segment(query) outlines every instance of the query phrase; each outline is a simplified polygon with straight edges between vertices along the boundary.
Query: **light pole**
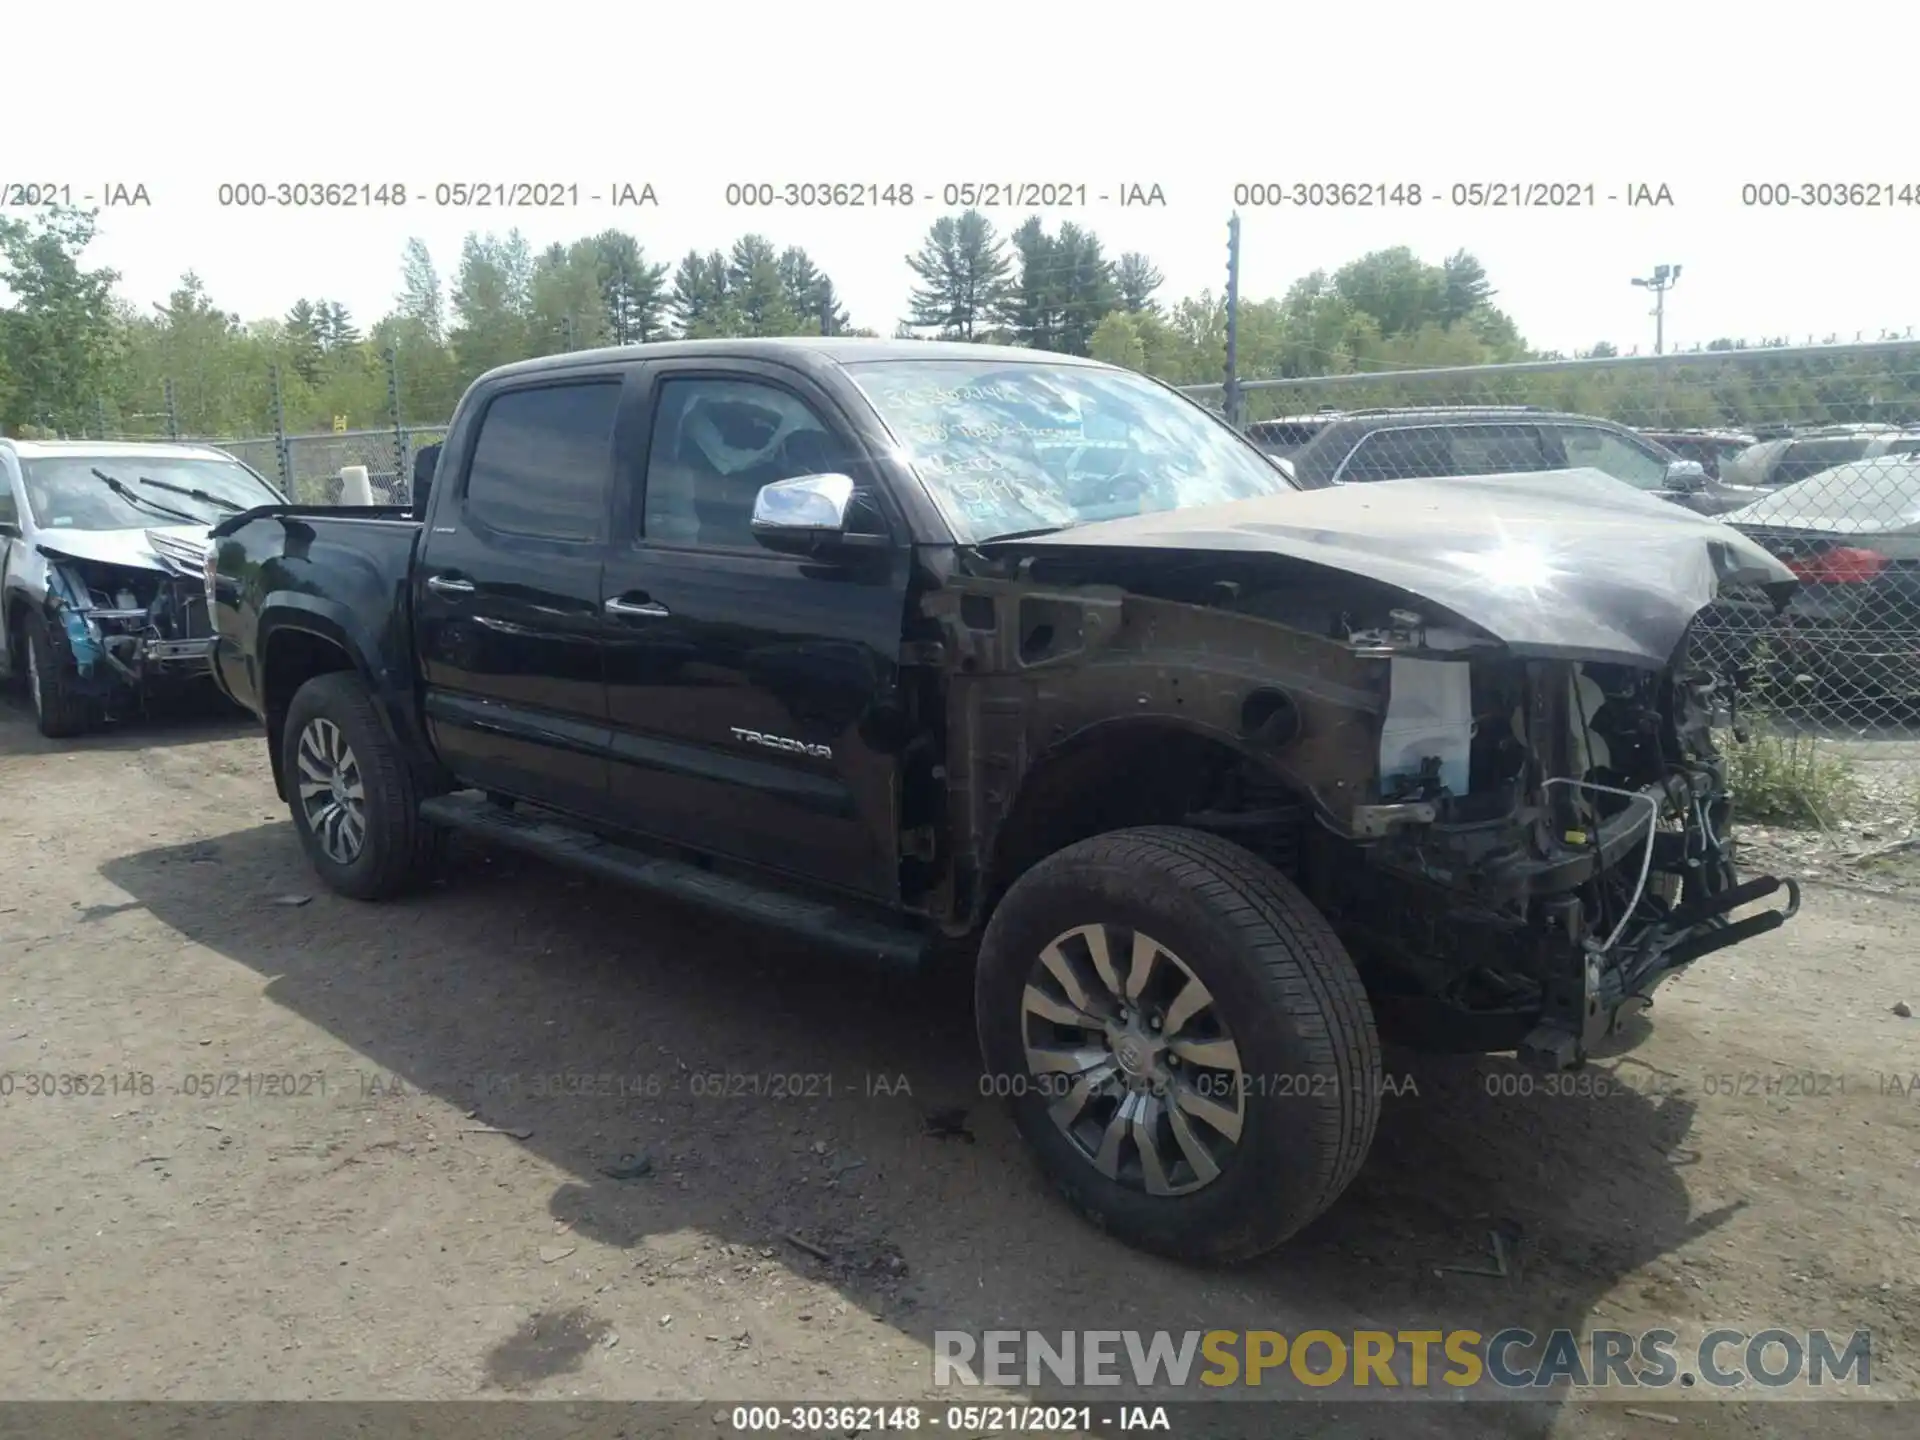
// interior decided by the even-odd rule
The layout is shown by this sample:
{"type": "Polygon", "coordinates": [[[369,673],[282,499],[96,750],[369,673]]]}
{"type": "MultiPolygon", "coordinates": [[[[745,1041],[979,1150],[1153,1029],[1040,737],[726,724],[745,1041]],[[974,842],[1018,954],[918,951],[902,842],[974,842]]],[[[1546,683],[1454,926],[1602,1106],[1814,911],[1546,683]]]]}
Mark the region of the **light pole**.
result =
{"type": "Polygon", "coordinates": [[[1682,266],[1661,264],[1654,267],[1651,277],[1637,277],[1631,280],[1632,285],[1652,291],[1655,297],[1655,307],[1652,313],[1656,321],[1656,356],[1662,355],[1664,346],[1664,295],[1680,278],[1682,266]]]}

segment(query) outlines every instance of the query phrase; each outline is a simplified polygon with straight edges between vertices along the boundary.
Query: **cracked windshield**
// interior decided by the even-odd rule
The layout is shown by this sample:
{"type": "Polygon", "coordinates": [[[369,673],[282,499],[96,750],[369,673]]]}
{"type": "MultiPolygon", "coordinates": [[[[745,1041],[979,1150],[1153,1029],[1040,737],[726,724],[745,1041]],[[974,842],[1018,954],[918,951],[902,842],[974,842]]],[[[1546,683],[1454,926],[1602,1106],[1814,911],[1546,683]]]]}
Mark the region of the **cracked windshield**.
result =
{"type": "Polygon", "coordinates": [[[1293,488],[1280,469],[1198,405],[1134,374],[1059,364],[901,361],[851,363],[849,373],[907,452],[960,540],[973,543],[1128,516],[1192,508],[1287,491],[1293,488]]]}

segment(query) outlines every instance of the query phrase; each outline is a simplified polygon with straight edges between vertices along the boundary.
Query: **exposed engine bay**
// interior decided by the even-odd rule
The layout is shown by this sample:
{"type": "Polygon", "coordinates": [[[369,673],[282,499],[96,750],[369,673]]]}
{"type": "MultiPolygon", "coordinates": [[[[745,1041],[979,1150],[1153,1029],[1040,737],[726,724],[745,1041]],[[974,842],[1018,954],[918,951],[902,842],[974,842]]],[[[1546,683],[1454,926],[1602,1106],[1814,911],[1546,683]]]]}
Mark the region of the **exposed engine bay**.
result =
{"type": "Polygon", "coordinates": [[[1511,644],[1468,615],[1379,580],[1276,557],[1059,553],[973,572],[934,602],[961,653],[949,722],[977,737],[974,747],[948,747],[973,773],[948,777],[971,830],[1019,857],[1059,840],[1065,786],[1045,783],[1051,758],[1106,746],[1113,797],[1086,824],[1177,823],[1214,831],[1262,855],[1295,880],[1335,928],[1359,967],[1383,1031],[1418,1048],[1467,1052],[1517,1050],[1530,1064],[1573,1066],[1678,967],[1784,924],[1800,903],[1793,880],[1737,877],[1728,790],[1714,731],[1737,726],[1735,678],[1692,665],[1686,618],[1663,664],[1623,643],[1616,659],[1557,656],[1548,646],[1511,644]],[[1010,805],[999,783],[1019,768],[1042,776],[1010,805]],[[1786,906],[1733,921],[1730,913],[1785,890],[1786,906]],[[1136,752],[1123,738],[1131,728],[1148,737],[1136,752]]]}
{"type": "Polygon", "coordinates": [[[147,543],[161,569],[109,563],[98,559],[74,557],[45,546],[46,592],[43,603],[50,633],[60,638],[84,690],[102,696],[205,676],[213,637],[204,589],[202,548],[164,532],[148,532],[147,543]]]}

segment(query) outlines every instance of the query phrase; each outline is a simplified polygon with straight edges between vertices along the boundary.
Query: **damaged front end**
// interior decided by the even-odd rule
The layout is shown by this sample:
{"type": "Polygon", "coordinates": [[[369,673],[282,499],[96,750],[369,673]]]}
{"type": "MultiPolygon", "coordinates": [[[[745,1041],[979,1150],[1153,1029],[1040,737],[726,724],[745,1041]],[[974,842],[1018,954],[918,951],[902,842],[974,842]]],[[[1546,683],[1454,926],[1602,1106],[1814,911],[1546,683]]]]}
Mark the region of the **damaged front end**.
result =
{"type": "Polygon", "coordinates": [[[139,550],[111,558],[72,554],[48,543],[38,547],[46,563],[46,587],[42,604],[56,663],[63,663],[77,692],[105,704],[185,685],[208,674],[213,637],[204,591],[203,546],[190,537],[150,530],[139,550]]]}
{"type": "Polygon", "coordinates": [[[1726,677],[1681,662],[1659,670],[1628,664],[1526,659],[1495,651],[1469,658],[1427,652],[1418,615],[1402,612],[1395,627],[1353,636],[1356,651],[1385,664],[1388,700],[1381,717],[1377,791],[1350,811],[1349,845],[1317,846],[1312,889],[1346,940],[1368,960],[1369,984],[1384,1027],[1422,1048],[1471,1051],[1517,1049],[1522,1060],[1554,1069],[1577,1064],[1669,975],[1701,957],[1780,927],[1799,907],[1798,885],[1790,879],[1737,876],[1727,780],[1713,730],[1730,723],[1737,696],[1726,677]],[[1734,920],[1731,912],[1785,891],[1786,905],[1734,920]]]}
{"type": "Polygon", "coordinates": [[[962,832],[961,899],[987,894],[1044,850],[1096,827],[1169,822],[1214,831],[1260,854],[1293,879],[1334,926],[1359,967],[1384,1033],[1415,1048],[1466,1053],[1515,1050],[1530,1064],[1574,1066],[1678,968],[1784,924],[1800,903],[1793,880],[1737,875],[1730,800],[1715,731],[1734,724],[1735,678],[1693,663],[1693,627],[1726,585],[1757,586],[1784,604],[1793,576],[1733,531],[1637,496],[1603,477],[1574,474],[1355,487],[1095,525],[983,547],[928,603],[954,653],[947,788],[962,832]],[[1091,808],[1072,815],[1067,769],[1088,752],[1105,791],[1091,808]],[[1736,920],[1733,913],[1784,891],[1784,906],[1736,920]],[[999,876],[970,884],[967,847],[999,876]]]}

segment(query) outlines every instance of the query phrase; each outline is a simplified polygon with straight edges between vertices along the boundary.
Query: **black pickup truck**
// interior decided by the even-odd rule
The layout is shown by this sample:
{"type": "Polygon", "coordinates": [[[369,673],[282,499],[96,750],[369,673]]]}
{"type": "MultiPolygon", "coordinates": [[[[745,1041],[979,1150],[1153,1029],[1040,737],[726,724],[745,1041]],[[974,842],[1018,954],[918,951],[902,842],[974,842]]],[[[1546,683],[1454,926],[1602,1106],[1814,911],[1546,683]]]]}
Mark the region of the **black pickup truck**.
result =
{"type": "Polygon", "coordinates": [[[1081,1210],[1133,1244],[1186,1257],[1246,1257],[1281,1242],[1331,1203],[1363,1163],[1381,1102],[1381,1038],[1457,1052],[1517,1050],[1530,1064],[1573,1067],[1672,971],[1782,923],[1799,904],[1793,881],[1737,878],[1714,727],[1737,701],[1726,680],[1688,662],[1690,628],[1725,584],[1789,598],[1792,574],[1740,534],[1582,470],[1303,491],[1236,431],[1165,385],[1088,360],[998,347],[834,339],[682,342],[550,357],[493,370],[470,388],[412,510],[266,506],[217,525],[206,568],[219,684],[265,723],[276,781],[314,868],[337,892],[372,901],[419,883],[458,830],[904,964],[966,956],[987,1076],[1056,1183],[1081,1210]],[[1732,914],[1784,890],[1784,908],[1732,914]]]}

